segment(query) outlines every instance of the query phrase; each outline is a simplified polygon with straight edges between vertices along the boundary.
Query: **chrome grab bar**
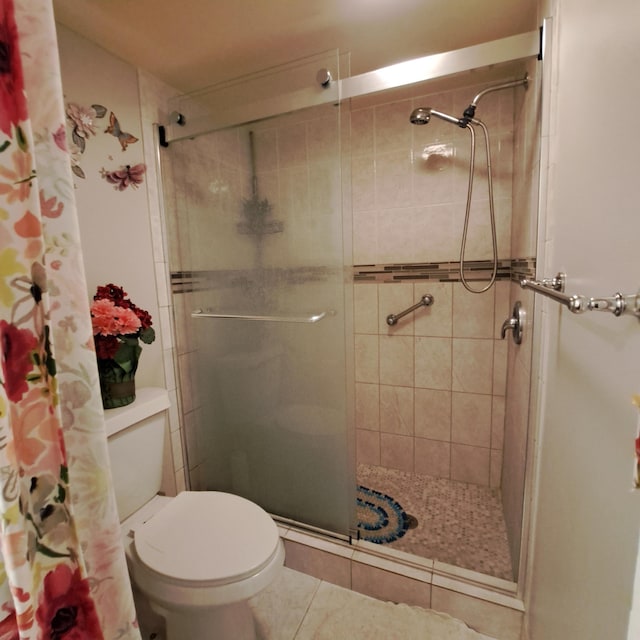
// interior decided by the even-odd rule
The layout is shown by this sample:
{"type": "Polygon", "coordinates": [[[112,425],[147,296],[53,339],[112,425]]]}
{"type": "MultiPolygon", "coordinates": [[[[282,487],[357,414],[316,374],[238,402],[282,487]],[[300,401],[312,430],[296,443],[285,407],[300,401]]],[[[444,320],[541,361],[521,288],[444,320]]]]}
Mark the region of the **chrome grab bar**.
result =
{"type": "Polygon", "coordinates": [[[640,293],[628,295],[617,293],[610,297],[588,297],[581,295],[568,295],[563,293],[566,276],[563,272],[558,274],[555,278],[538,281],[525,278],[520,280],[520,287],[534,291],[552,299],[567,307],[573,313],[579,314],[589,311],[609,311],[616,316],[625,315],[633,315],[640,318],[640,293]]]}
{"type": "Polygon", "coordinates": [[[325,311],[314,314],[302,316],[280,316],[252,315],[228,313],[213,313],[200,309],[196,309],[191,313],[191,317],[196,318],[238,319],[255,321],[276,322],[303,323],[316,323],[329,315],[336,315],[336,311],[332,310],[325,311]]]}
{"type": "Polygon", "coordinates": [[[426,294],[422,296],[419,302],[415,304],[401,312],[397,314],[389,314],[386,319],[387,324],[391,326],[395,325],[399,319],[412,312],[422,306],[426,307],[431,306],[434,302],[434,296],[430,294],[426,294]]]}

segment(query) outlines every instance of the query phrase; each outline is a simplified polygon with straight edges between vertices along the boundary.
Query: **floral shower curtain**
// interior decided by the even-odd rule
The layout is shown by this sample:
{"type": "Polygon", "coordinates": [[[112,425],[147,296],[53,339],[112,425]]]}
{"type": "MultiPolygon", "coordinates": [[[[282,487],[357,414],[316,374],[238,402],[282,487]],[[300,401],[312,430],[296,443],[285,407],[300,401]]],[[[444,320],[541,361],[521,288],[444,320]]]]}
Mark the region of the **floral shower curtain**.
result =
{"type": "Polygon", "coordinates": [[[104,425],[68,153],[66,149],[63,102],[53,11],[50,0],[0,0],[0,553],[0,640],[23,638],[50,638],[54,640],[140,638],[122,549],[118,519],[110,479],[104,425]]]}

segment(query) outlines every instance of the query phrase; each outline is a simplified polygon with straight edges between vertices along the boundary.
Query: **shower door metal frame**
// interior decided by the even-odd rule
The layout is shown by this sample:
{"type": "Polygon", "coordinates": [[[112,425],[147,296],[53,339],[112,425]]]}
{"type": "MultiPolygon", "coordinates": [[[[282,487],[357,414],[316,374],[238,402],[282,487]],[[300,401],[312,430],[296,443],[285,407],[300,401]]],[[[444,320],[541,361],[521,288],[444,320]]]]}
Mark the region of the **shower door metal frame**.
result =
{"type": "Polygon", "coordinates": [[[261,101],[240,106],[235,105],[233,109],[205,115],[192,117],[188,113],[181,123],[174,121],[167,125],[165,133],[166,143],[233,126],[261,120],[274,116],[312,106],[330,103],[338,103],[344,100],[490,66],[533,57],[541,57],[542,28],[537,30],[455,50],[426,56],[391,65],[369,72],[333,81],[326,85],[310,82],[307,87],[261,101]]]}
{"type": "MultiPolygon", "coordinates": [[[[536,57],[542,60],[551,38],[551,21],[547,17],[540,29],[464,48],[418,58],[331,82],[326,88],[312,82],[308,88],[295,91],[236,110],[234,114],[229,113],[213,116],[187,118],[186,124],[171,122],[163,127],[162,141],[168,143],[235,125],[259,120],[311,106],[331,103],[413,84],[441,78],[498,64],[536,57]]],[[[503,593],[522,600],[531,580],[529,568],[531,551],[529,534],[532,517],[530,506],[533,490],[534,462],[530,457],[527,461],[520,561],[521,572],[518,582],[511,588],[498,589],[503,593]]],[[[157,165],[160,172],[160,136],[157,125],[154,130],[157,165]]],[[[529,420],[535,424],[538,407],[533,402],[529,414],[529,420]]],[[[312,527],[307,528],[339,538],[335,533],[312,527]]],[[[158,185],[162,184],[158,174],[158,185]]]]}

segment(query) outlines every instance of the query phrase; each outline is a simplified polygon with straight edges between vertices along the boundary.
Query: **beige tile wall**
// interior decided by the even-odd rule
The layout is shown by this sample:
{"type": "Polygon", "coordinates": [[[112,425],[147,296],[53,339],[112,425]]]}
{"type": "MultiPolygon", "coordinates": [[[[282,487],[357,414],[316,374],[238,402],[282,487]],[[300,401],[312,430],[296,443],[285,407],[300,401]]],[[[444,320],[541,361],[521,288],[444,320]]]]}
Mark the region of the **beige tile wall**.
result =
{"type": "MultiPolygon", "coordinates": [[[[355,264],[372,264],[451,261],[458,260],[468,186],[470,137],[468,131],[433,117],[428,126],[413,126],[408,122],[411,111],[418,106],[431,106],[440,111],[460,115],[478,90],[477,84],[432,94],[424,87],[368,98],[363,106],[356,104],[351,112],[352,196],[354,236],[353,251],[355,264]]],[[[511,241],[511,204],[513,164],[514,91],[508,90],[486,95],[478,107],[477,115],[490,129],[499,257],[509,257],[511,241]]],[[[478,131],[474,191],[466,258],[487,259],[491,257],[491,243],[488,231],[489,209],[484,138],[478,131]]]]}
{"type": "Polygon", "coordinates": [[[378,465],[484,485],[499,486],[502,459],[507,355],[506,343],[500,339],[498,325],[508,314],[509,282],[499,282],[490,291],[480,296],[467,292],[460,283],[404,284],[356,284],[354,296],[355,318],[357,459],[359,463],[378,465]],[[386,316],[410,306],[427,292],[434,296],[434,304],[428,308],[420,308],[391,327],[386,324],[386,316]]]}
{"type": "MultiPolygon", "coordinates": [[[[469,294],[460,283],[356,283],[354,292],[357,461],[496,487],[500,486],[504,427],[507,346],[499,337],[500,324],[510,315],[508,282],[501,282],[484,294],[469,294]],[[412,305],[426,293],[434,294],[435,305],[404,317],[394,328],[387,325],[384,318],[412,305]]],[[[458,261],[466,202],[469,154],[469,132],[435,119],[421,127],[407,125],[411,109],[426,105],[451,114],[462,113],[477,86],[429,94],[397,94],[397,100],[369,98],[363,106],[352,109],[352,178],[354,233],[353,247],[355,264],[374,264],[458,261]]],[[[502,91],[484,97],[476,115],[490,127],[499,258],[511,258],[511,207],[513,164],[514,91],[502,91]]],[[[466,259],[491,259],[485,152],[482,140],[478,140],[474,193],[467,245],[466,259]]]]}

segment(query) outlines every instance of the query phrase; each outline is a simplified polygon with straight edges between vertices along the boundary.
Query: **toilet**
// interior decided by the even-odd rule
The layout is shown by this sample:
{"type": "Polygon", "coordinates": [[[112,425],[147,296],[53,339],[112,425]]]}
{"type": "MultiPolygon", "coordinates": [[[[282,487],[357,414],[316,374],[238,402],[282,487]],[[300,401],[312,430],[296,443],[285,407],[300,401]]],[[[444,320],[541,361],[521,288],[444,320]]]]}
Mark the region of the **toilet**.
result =
{"type": "Polygon", "coordinates": [[[279,573],[284,563],[284,548],[274,521],[261,507],[237,495],[213,491],[185,491],[172,498],[158,495],[162,478],[166,410],[170,407],[166,389],[143,388],[136,391],[134,404],[104,412],[116,500],[122,528],[128,566],[134,590],[143,595],[152,611],[165,619],[167,640],[228,640],[255,640],[254,623],[248,600],[269,585],[279,573]]]}

